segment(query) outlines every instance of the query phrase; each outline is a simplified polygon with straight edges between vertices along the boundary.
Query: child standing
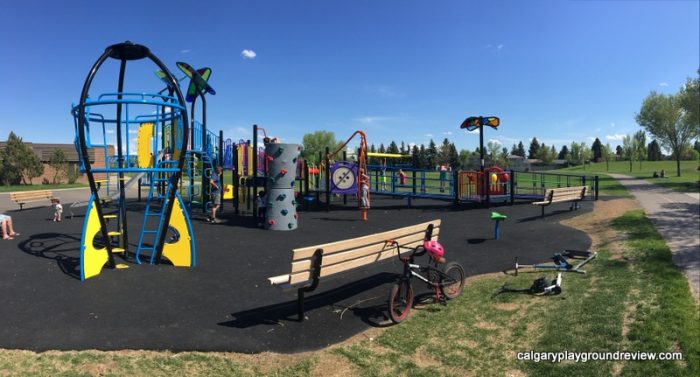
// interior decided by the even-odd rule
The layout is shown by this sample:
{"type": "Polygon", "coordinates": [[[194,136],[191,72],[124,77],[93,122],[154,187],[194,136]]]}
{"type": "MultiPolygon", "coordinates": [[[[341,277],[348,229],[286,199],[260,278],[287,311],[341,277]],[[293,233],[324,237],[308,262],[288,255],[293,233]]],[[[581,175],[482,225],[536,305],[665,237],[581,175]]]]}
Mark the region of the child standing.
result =
{"type": "Polygon", "coordinates": [[[399,175],[400,185],[404,186],[405,184],[406,186],[406,176],[405,172],[401,169],[399,169],[399,175]]]}
{"type": "Polygon", "coordinates": [[[54,209],[54,214],[53,221],[56,222],[60,222],[62,217],[63,208],[60,202],[60,198],[52,198],[51,201],[52,204],[54,209]]]}
{"type": "Polygon", "coordinates": [[[258,226],[262,226],[265,218],[266,208],[266,194],[264,190],[260,190],[262,191],[259,191],[258,196],[256,199],[256,204],[258,211],[258,219],[259,221],[258,226]]]}
{"type": "Polygon", "coordinates": [[[370,190],[369,180],[369,176],[363,173],[361,177],[362,177],[361,184],[361,207],[367,209],[371,208],[370,207],[370,202],[369,198],[370,190]]]}

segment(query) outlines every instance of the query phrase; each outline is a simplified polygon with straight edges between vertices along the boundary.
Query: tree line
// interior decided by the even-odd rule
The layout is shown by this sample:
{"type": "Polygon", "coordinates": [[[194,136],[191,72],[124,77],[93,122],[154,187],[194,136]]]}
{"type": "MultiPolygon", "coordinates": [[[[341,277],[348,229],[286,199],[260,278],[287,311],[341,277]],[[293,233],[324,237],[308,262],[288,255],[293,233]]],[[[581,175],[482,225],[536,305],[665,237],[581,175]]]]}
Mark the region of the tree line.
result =
{"type": "MultiPolygon", "coordinates": [[[[10,132],[4,149],[0,149],[0,184],[5,185],[33,184],[33,179],[44,175],[44,165],[37,154],[19,137],[14,132],[10,132]]],[[[79,171],[77,166],[70,165],[65,154],[61,149],[58,148],[53,151],[48,163],[53,169],[53,175],[50,183],[61,183],[64,178],[68,179],[68,183],[75,183],[79,176],[79,171]]]]}
{"type": "MultiPolygon", "coordinates": [[[[527,152],[521,140],[509,149],[499,143],[491,141],[485,146],[484,156],[489,163],[507,167],[511,156],[540,160],[542,164],[548,165],[558,160],[568,165],[583,165],[584,170],[588,162],[606,162],[606,168],[609,169],[609,161],[626,160],[630,162],[630,172],[635,161],[639,163],[641,168],[642,161],[658,161],[664,159],[662,148],[669,150],[673,159],[677,162],[677,175],[680,176],[680,161],[686,159],[698,159],[700,154],[700,74],[699,68],[697,78],[689,78],[676,94],[665,95],[653,91],[644,99],[639,113],[635,115],[635,120],[643,129],[631,135],[624,135],[622,143],[614,148],[608,143],[604,145],[597,137],[589,147],[586,142],[573,142],[558,149],[553,145],[549,146],[538,141],[536,137],[531,140],[527,152]],[[654,138],[647,143],[647,133],[654,138]]],[[[474,152],[463,149],[458,152],[454,144],[445,138],[439,147],[431,138],[427,148],[424,144],[408,146],[403,140],[399,144],[392,140],[388,146],[371,144],[369,152],[396,153],[411,156],[400,160],[400,163],[423,169],[433,169],[438,165],[446,165],[456,169],[466,169],[473,168],[474,157],[479,156],[480,152],[478,146],[474,152]]],[[[334,150],[340,145],[331,131],[317,131],[303,136],[304,150],[301,155],[313,163],[318,163],[319,153],[324,151],[326,146],[334,150]]],[[[376,158],[369,163],[380,163],[376,158]]]]}
{"type": "MultiPolygon", "coordinates": [[[[485,147],[484,153],[487,164],[494,164],[505,168],[510,167],[510,163],[515,155],[524,159],[536,160],[535,164],[550,165],[556,162],[562,165],[575,166],[595,162],[605,162],[609,170],[609,161],[624,160],[630,161],[630,172],[634,161],[638,162],[641,168],[642,161],[659,161],[667,158],[662,153],[660,144],[655,138],[647,144],[645,131],[641,130],[634,134],[623,136],[622,144],[614,148],[609,143],[603,144],[597,137],[590,146],[585,142],[573,142],[558,149],[555,145],[541,144],[535,136],[526,150],[522,140],[509,149],[496,142],[490,141],[485,147]]],[[[480,155],[479,147],[472,151],[464,149],[458,151],[453,142],[446,137],[439,146],[431,139],[427,145],[408,145],[403,141],[392,141],[386,146],[381,142],[378,147],[370,143],[369,152],[400,154],[406,156],[401,159],[386,159],[389,166],[397,164],[422,169],[434,169],[441,164],[456,169],[474,169],[480,155]]],[[[304,150],[301,154],[311,163],[318,163],[319,156],[323,154],[327,144],[332,152],[341,144],[335,138],[332,131],[317,131],[303,136],[304,150]]],[[[685,149],[681,159],[696,159],[700,151],[700,142],[696,141],[693,147],[685,149]]],[[[370,158],[369,164],[382,164],[385,158],[370,158]]]]}

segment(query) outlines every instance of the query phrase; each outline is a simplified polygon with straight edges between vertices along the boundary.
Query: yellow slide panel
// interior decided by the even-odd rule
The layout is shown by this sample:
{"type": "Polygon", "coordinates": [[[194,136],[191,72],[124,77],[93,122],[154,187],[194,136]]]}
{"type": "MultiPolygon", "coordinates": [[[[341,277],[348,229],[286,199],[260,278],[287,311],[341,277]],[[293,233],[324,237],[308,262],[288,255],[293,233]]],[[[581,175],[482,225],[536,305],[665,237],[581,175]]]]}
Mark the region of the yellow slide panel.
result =
{"type": "Polygon", "coordinates": [[[151,149],[153,133],[154,126],[153,123],[142,123],[138,129],[137,148],[137,163],[139,168],[148,168],[153,166],[153,152],[151,149]]]}

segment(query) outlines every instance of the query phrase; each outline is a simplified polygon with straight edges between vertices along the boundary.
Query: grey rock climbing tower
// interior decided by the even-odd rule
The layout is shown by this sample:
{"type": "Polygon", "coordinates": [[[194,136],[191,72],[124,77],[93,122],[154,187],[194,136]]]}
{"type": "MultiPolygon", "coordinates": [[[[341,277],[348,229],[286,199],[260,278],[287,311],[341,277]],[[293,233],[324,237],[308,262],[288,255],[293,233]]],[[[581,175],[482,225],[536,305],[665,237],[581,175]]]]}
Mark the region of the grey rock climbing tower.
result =
{"type": "Polygon", "coordinates": [[[296,174],[297,160],[301,150],[301,146],[297,144],[270,143],[265,146],[265,152],[268,164],[268,175],[266,191],[266,202],[265,229],[274,230],[292,230],[297,228],[298,224],[298,217],[296,209],[296,201],[294,189],[296,174]]]}

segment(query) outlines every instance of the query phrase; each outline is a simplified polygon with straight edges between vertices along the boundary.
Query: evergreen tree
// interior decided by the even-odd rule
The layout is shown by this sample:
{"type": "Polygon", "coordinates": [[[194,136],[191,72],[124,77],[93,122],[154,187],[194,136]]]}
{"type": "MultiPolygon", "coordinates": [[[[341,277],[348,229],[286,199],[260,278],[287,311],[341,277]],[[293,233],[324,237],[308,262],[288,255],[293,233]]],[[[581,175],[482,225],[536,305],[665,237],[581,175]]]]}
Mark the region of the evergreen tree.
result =
{"type": "Polygon", "coordinates": [[[593,158],[594,162],[598,162],[602,160],[602,144],[598,137],[596,138],[592,145],[591,149],[592,149],[593,158]]]}
{"type": "Polygon", "coordinates": [[[530,146],[528,152],[528,159],[536,159],[538,155],[540,147],[541,146],[535,136],[531,141],[530,146]]]}
{"type": "Polygon", "coordinates": [[[400,153],[402,154],[406,154],[407,150],[406,151],[406,146],[404,142],[405,141],[401,141],[400,153]]]}
{"type": "Polygon", "coordinates": [[[647,151],[647,160],[652,161],[658,161],[662,160],[662,154],[661,152],[659,143],[654,139],[648,144],[647,151]]]}
{"type": "Polygon", "coordinates": [[[569,150],[566,144],[561,149],[558,154],[557,159],[562,160],[567,160],[567,158],[569,154],[569,150]]]}
{"type": "Polygon", "coordinates": [[[440,165],[449,165],[450,161],[453,157],[451,155],[451,144],[447,138],[446,137],[443,141],[443,142],[438,151],[438,155],[437,162],[440,165]]]}
{"type": "Polygon", "coordinates": [[[370,152],[372,153],[376,153],[376,149],[374,144],[372,143],[370,147],[370,152]]]}
{"type": "Polygon", "coordinates": [[[381,153],[386,153],[386,149],[383,143],[380,143],[380,146],[378,152],[381,153]]]}
{"type": "Polygon", "coordinates": [[[523,157],[527,156],[526,155],[526,153],[522,141],[519,141],[517,149],[517,151],[516,155],[523,157]]]}
{"type": "Polygon", "coordinates": [[[420,151],[417,145],[413,145],[411,152],[412,160],[412,167],[415,168],[420,168],[420,151]]]}
{"type": "Polygon", "coordinates": [[[387,149],[387,153],[398,154],[399,152],[399,150],[397,144],[393,141],[392,140],[388,148],[387,149]]]}
{"type": "Polygon", "coordinates": [[[437,148],[435,142],[431,139],[428,147],[426,150],[427,168],[430,169],[434,169],[436,165],[437,161],[438,153],[437,148]]]}
{"type": "Polygon", "coordinates": [[[517,145],[515,144],[513,144],[510,151],[510,155],[517,155],[517,145]]]}
{"type": "Polygon", "coordinates": [[[424,169],[428,168],[428,154],[427,150],[424,145],[425,144],[421,144],[419,152],[419,168],[424,169]]]}
{"type": "Polygon", "coordinates": [[[2,173],[0,177],[5,184],[18,184],[20,181],[25,184],[27,179],[32,183],[32,179],[42,175],[44,170],[43,165],[36,153],[21,140],[14,132],[10,132],[5,149],[0,152],[0,157],[2,169],[0,169],[2,173]]]}
{"type": "Polygon", "coordinates": [[[622,158],[623,153],[623,149],[622,146],[618,145],[616,148],[616,154],[618,159],[622,158]]]}
{"type": "Polygon", "coordinates": [[[459,168],[461,164],[460,163],[460,159],[459,154],[454,143],[450,143],[448,164],[453,170],[459,168]]]}

